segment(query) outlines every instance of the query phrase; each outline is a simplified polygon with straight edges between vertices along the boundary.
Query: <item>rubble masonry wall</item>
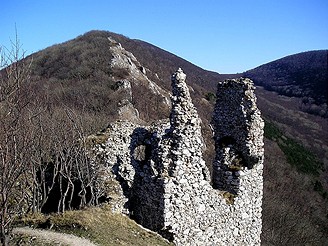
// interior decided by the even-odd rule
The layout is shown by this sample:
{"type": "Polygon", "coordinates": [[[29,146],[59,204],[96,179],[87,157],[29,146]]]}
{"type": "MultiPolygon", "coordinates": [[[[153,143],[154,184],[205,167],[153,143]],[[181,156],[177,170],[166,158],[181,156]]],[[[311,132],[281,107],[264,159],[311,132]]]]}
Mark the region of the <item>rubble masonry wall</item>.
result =
{"type": "Polygon", "coordinates": [[[212,122],[216,147],[216,156],[213,166],[213,172],[211,177],[202,156],[203,140],[201,132],[201,121],[191,99],[186,82],[186,76],[180,68],[172,77],[172,109],[169,122],[162,121],[146,127],[123,121],[112,123],[107,130],[108,138],[106,142],[95,147],[98,156],[102,157],[105,170],[104,181],[115,180],[118,186],[116,195],[110,194],[114,210],[127,213],[139,223],[144,226],[161,234],[178,245],[260,245],[262,201],[263,189],[263,121],[256,106],[256,100],[253,83],[249,79],[227,80],[218,84],[217,99],[212,122]]]}

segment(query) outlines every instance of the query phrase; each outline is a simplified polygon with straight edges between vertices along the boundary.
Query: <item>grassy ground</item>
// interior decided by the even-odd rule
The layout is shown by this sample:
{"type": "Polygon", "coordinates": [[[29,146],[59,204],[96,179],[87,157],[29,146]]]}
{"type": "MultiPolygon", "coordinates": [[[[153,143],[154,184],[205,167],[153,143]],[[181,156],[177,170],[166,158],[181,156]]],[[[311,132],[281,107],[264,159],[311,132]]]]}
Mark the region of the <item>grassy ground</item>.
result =
{"type": "MultiPolygon", "coordinates": [[[[109,206],[104,206],[100,208],[90,208],[82,210],[72,211],[68,211],[62,214],[53,214],[48,216],[40,215],[31,215],[23,219],[22,222],[25,225],[29,225],[35,227],[52,228],[52,230],[69,233],[89,239],[96,244],[105,246],[122,245],[132,245],[141,246],[148,245],[157,246],[172,245],[156,234],[142,228],[129,218],[120,214],[116,214],[112,213],[109,206]]],[[[33,246],[38,244],[29,244],[33,246]]]]}

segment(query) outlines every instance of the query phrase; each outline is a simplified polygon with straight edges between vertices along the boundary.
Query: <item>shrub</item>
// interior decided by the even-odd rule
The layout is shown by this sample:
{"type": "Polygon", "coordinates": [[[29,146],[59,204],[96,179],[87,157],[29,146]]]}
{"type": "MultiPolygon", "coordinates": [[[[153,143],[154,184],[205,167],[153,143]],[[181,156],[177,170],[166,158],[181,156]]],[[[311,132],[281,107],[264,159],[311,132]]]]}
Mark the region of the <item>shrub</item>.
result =
{"type": "Polygon", "coordinates": [[[209,92],[205,95],[205,99],[209,101],[210,102],[215,102],[216,101],[216,97],[215,93],[211,92],[209,92]]]}

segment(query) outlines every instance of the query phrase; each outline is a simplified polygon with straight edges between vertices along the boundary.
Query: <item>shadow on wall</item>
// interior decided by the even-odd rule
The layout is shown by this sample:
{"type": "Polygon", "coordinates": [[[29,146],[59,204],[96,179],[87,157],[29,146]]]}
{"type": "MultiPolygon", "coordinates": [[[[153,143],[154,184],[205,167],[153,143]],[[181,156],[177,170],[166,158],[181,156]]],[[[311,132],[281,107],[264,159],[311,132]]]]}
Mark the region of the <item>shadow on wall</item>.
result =
{"type": "Polygon", "coordinates": [[[227,80],[218,84],[217,97],[215,108],[215,113],[213,114],[212,123],[215,132],[214,135],[216,155],[213,165],[212,181],[214,189],[230,192],[234,195],[238,194],[240,183],[240,172],[245,169],[252,169],[255,163],[256,163],[260,160],[251,154],[251,149],[253,146],[249,139],[253,118],[252,116],[256,111],[258,109],[253,107],[252,86],[249,85],[247,81],[241,80],[227,80]]]}
{"type": "MultiPolygon", "coordinates": [[[[129,210],[131,218],[141,225],[154,231],[160,231],[164,226],[164,184],[162,179],[160,179],[160,175],[163,169],[155,158],[157,157],[159,139],[153,136],[157,135],[142,127],[139,127],[134,130],[132,134],[129,148],[130,152],[130,163],[134,170],[134,175],[131,188],[123,177],[119,180],[125,196],[129,199],[125,206],[129,210]]],[[[117,163],[117,165],[116,170],[121,163],[117,163]]],[[[116,172],[120,178],[119,172],[116,172]]]]}

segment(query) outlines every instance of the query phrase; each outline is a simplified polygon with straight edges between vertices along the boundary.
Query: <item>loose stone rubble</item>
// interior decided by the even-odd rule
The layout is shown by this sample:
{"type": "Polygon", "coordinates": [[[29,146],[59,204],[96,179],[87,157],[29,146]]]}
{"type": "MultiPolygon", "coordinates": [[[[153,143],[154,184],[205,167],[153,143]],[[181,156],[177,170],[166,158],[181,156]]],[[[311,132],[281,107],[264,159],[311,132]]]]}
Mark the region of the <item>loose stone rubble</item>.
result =
{"type": "MultiPolygon", "coordinates": [[[[120,43],[115,40],[111,37],[107,37],[110,43],[110,50],[113,57],[110,62],[110,66],[117,69],[121,70],[128,71],[129,76],[129,80],[125,80],[125,82],[129,82],[130,86],[124,88],[131,91],[131,83],[139,86],[142,84],[146,84],[151,91],[155,95],[166,104],[169,106],[170,103],[167,94],[168,93],[155,83],[149,79],[146,75],[146,68],[142,66],[134,55],[130,52],[124,49],[120,43]]],[[[133,107],[132,103],[129,107],[133,107]]]]}
{"type": "Polygon", "coordinates": [[[216,158],[213,164],[213,172],[211,177],[202,156],[203,140],[201,132],[200,119],[196,109],[192,103],[188,88],[185,82],[186,76],[180,68],[172,75],[172,109],[169,122],[165,121],[158,122],[149,126],[141,126],[125,121],[119,121],[111,124],[105,133],[106,141],[95,146],[96,160],[102,162],[104,167],[103,183],[116,184],[116,188],[111,190],[108,195],[111,199],[114,211],[127,213],[140,224],[159,233],[177,245],[260,245],[263,180],[262,176],[263,164],[263,121],[257,108],[253,83],[247,79],[230,80],[219,83],[218,88],[216,105],[212,123],[215,132],[216,152],[216,158]]]}

